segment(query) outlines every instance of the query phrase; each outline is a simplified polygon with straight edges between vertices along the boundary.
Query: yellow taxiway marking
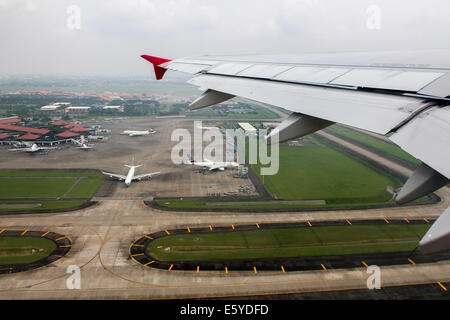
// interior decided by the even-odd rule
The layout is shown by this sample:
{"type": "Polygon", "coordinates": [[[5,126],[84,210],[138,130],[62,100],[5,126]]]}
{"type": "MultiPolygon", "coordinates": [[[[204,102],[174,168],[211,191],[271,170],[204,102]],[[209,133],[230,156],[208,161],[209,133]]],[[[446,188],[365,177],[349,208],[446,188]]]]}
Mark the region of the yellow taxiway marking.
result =
{"type": "Polygon", "coordinates": [[[199,273],[200,270],[200,266],[197,266],[197,271],[195,272],[199,273]]]}
{"type": "Polygon", "coordinates": [[[23,231],[24,232],[20,235],[25,235],[26,234],[28,230],[27,230],[23,231]]]}
{"type": "Polygon", "coordinates": [[[140,254],[135,254],[131,255],[132,257],[144,255],[144,253],[138,253],[140,254]]]}
{"type": "Polygon", "coordinates": [[[231,225],[233,230],[235,229],[234,225],[233,224],[231,225]]]}
{"type": "Polygon", "coordinates": [[[187,231],[190,233],[191,232],[189,227],[187,227],[187,231]]]}
{"type": "Polygon", "coordinates": [[[132,246],[142,247],[145,245],[136,244],[132,244],[132,246]]]}
{"type": "Polygon", "coordinates": [[[365,261],[362,261],[362,263],[367,269],[368,267],[368,266],[365,261]]]}
{"type": "Polygon", "coordinates": [[[406,218],[403,219],[408,223],[410,223],[410,221],[406,218]]]}
{"type": "Polygon", "coordinates": [[[415,263],[412,259],[408,258],[408,260],[411,264],[415,265],[415,263]]]}
{"type": "Polygon", "coordinates": [[[285,270],[283,266],[281,264],[281,269],[284,274],[285,272],[285,270]]]}
{"type": "Polygon", "coordinates": [[[350,225],[352,225],[350,221],[347,219],[346,222],[350,225]]]}
{"type": "Polygon", "coordinates": [[[260,227],[258,223],[256,223],[257,228],[260,229],[260,227]]]}
{"type": "Polygon", "coordinates": [[[437,282],[438,285],[445,291],[447,291],[447,289],[441,282],[437,282]]]}
{"type": "Polygon", "coordinates": [[[229,268],[225,267],[225,273],[228,274],[228,269],[229,268]]]}
{"type": "Polygon", "coordinates": [[[55,240],[56,241],[58,241],[62,239],[66,238],[66,236],[62,236],[64,237],[61,237],[55,240]]]}
{"type": "Polygon", "coordinates": [[[167,230],[165,230],[165,233],[168,235],[170,235],[170,232],[167,230]]]}
{"type": "Polygon", "coordinates": [[[4,232],[5,230],[6,229],[2,229],[1,231],[0,229],[0,234],[4,232]]]}
{"type": "Polygon", "coordinates": [[[153,238],[146,235],[143,236],[149,239],[153,240],[153,238]]]}
{"type": "Polygon", "coordinates": [[[310,222],[311,221],[307,221],[308,224],[311,228],[312,226],[310,222]]]}
{"type": "Polygon", "coordinates": [[[391,223],[385,218],[384,219],[384,220],[387,224],[391,223]]]}
{"type": "Polygon", "coordinates": [[[145,264],[143,265],[146,266],[155,262],[156,261],[151,261],[145,264]]]}
{"type": "Polygon", "coordinates": [[[258,273],[256,267],[254,265],[253,270],[254,268],[254,273],[257,274],[258,273]]]}
{"type": "Polygon", "coordinates": [[[212,232],[213,230],[213,229],[211,225],[209,225],[209,228],[212,232]]]}
{"type": "Polygon", "coordinates": [[[171,270],[173,266],[173,265],[172,263],[168,270],[168,271],[172,271],[171,270]]]}
{"type": "Polygon", "coordinates": [[[61,248],[70,247],[73,245],[65,245],[63,246],[58,246],[61,248]]]}
{"type": "Polygon", "coordinates": [[[45,232],[45,233],[40,236],[43,237],[44,237],[50,232],[49,231],[45,232]]]}
{"type": "Polygon", "coordinates": [[[322,263],[321,265],[324,270],[328,270],[327,269],[322,263]]]}
{"type": "Polygon", "coordinates": [[[429,220],[425,218],[424,219],[425,222],[429,223],[429,220]]]}

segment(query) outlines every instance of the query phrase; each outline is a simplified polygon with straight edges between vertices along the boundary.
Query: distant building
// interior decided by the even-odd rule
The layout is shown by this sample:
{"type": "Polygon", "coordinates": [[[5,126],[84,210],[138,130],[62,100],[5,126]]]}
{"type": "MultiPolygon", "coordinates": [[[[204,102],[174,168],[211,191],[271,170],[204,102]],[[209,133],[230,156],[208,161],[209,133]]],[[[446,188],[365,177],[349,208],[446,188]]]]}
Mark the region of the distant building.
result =
{"type": "Polygon", "coordinates": [[[58,134],[55,134],[56,137],[63,138],[72,138],[77,137],[80,135],[77,133],[75,133],[68,130],[65,131],[58,134]]]}
{"type": "Polygon", "coordinates": [[[61,106],[57,105],[45,105],[47,106],[43,106],[39,109],[42,111],[57,111],[59,110],[61,106]]]}
{"type": "Polygon", "coordinates": [[[0,133],[0,140],[3,140],[8,138],[11,136],[8,134],[4,134],[0,133]]]}
{"type": "Polygon", "coordinates": [[[90,107],[86,106],[73,106],[65,108],[65,112],[76,113],[81,113],[88,112],[90,109],[90,107]]]}
{"type": "Polygon", "coordinates": [[[245,131],[243,132],[250,133],[257,133],[257,129],[254,127],[249,123],[245,122],[246,123],[241,122],[237,124],[245,131]]]}
{"type": "Polygon", "coordinates": [[[40,136],[35,134],[27,133],[17,138],[17,140],[26,140],[30,141],[31,140],[35,140],[39,138],[40,138],[40,136]]]}
{"type": "Polygon", "coordinates": [[[21,126],[9,125],[0,124],[0,129],[3,130],[11,132],[22,132],[36,134],[41,135],[45,135],[49,133],[50,131],[51,130],[44,129],[40,129],[28,127],[21,126]]]}
{"type": "Polygon", "coordinates": [[[50,124],[50,125],[57,126],[62,126],[70,124],[68,123],[70,122],[66,122],[62,120],[59,120],[55,121],[51,123],[50,124]]]}
{"type": "Polygon", "coordinates": [[[13,117],[0,118],[0,124],[4,124],[13,123],[21,122],[21,118],[16,116],[11,116],[13,117]]]}

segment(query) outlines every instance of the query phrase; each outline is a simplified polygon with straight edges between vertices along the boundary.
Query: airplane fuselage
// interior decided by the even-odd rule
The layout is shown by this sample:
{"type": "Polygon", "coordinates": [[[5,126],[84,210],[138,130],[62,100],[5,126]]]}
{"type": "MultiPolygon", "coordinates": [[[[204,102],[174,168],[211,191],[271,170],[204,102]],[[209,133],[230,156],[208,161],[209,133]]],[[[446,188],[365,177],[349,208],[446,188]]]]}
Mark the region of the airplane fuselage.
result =
{"type": "Polygon", "coordinates": [[[126,177],[125,181],[125,185],[128,187],[131,183],[134,177],[135,173],[135,167],[133,166],[131,166],[126,177]]]}

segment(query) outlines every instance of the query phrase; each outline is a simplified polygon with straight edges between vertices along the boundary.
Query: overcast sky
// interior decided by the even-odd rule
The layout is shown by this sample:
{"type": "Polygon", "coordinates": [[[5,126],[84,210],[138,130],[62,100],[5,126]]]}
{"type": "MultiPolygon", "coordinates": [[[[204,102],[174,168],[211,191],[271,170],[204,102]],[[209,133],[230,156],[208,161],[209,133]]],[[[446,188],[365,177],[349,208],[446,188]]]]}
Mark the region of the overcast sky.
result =
{"type": "Polygon", "coordinates": [[[171,58],[203,54],[286,54],[308,52],[431,49],[450,49],[450,1],[446,0],[372,0],[129,0],[112,0],[104,1],[82,0],[0,0],[0,74],[143,75],[151,71],[149,64],[140,58],[142,53],[171,58]]]}

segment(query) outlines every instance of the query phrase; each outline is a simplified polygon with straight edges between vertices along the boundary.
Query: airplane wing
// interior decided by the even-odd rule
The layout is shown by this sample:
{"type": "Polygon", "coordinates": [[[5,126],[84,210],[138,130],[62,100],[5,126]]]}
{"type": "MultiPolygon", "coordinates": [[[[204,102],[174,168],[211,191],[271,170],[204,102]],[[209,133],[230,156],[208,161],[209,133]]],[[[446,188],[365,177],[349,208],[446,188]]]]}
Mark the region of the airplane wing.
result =
{"type": "MultiPolygon", "coordinates": [[[[188,82],[200,87],[205,92],[190,104],[191,110],[207,107],[227,100],[237,96],[287,109],[293,113],[266,137],[269,144],[274,134],[278,134],[280,142],[303,136],[336,123],[340,123],[384,135],[388,135],[389,139],[422,162],[407,181],[396,197],[396,201],[401,204],[417,199],[450,183],[450,85],[450,50],[401,51],[384,52],[332,53],[292,55],[235,56],[197,56],[172,60],[146,55],[140,56],[153,64],[155,75],[159,81],[168,69],[193,74],[188,82]]],[[[450,226],[441,224],[445,219],[437,219],[439,233],[434,231],[421,241],[420,246],[429,252],[450,249],[450,226]],[[434,239],[446,239],[437,243],[434,239]]],[[[450,215],[450,209],[444,215],[450,215]]]]}
{"type": "Polygon", "coordinates": [[[53,150],[57,149],[57,147],[39,147],[40,150],[53,150]]]}
{"type": "Polygon", "coordinates": [[[15,149],[8,149],[8,151],[12,151],[12,152],[16,151],[20,151],[27,152],[31,151],[31,148],[19,148],[15,149]]]}
{"type": "Polygon", "coordinates": [[[141,179],[149,177],[147,178],[149,178],[160,173],[161,172],[155,172],[151,173],[143,174],[135,176],[134,175],[134,179],[140,180],[141,179]]]}
{"type": "Polygon", "coordinates": [[[397,197],[398,203],[405,203],[436,190],[449,182],[450,176],[450,127],[450,50],[431,50],[427,51],[360,53],[332,53],[293,55],[235,56],[200,56],[171,60],[145,55],[141,56],[153,64],[157,79],[161,79],[167,70],[189,73],[194,77],[188,81],[206,91],[189,106],[193,110],[217,104],[237,96],[280,107],[293,112],[272,134],[278,133],[280,141],[290,140],[324,128],[334,123],[340,123],[384,135],[390,134],[389,138],[410,154],[424,162],[413,174],[397,197]]]}
{"type": "Polygon", "coordinates": [[[112,173],[104,172],[101,173],[112,178],[117,178],[115,179],[121,180],[121,181],[126,179],[126,176],[112,173]]]}

